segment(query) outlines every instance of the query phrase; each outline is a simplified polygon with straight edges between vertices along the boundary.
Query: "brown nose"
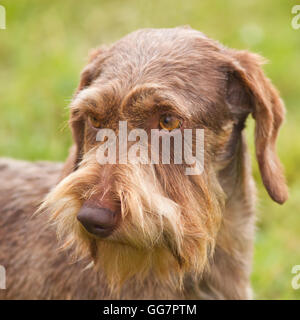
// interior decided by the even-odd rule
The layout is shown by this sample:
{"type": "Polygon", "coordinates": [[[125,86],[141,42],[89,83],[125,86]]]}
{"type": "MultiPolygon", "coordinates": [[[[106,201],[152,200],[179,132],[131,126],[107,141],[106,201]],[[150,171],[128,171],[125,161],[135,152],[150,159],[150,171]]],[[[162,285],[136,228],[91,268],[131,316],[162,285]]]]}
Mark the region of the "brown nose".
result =
{"type": "Polygon", "coordinates": [[[108,237],[116,228],[118,224],[118,218],[119,214],[113,212],[106,208],[94,207],[84,204],[78,213],[77,218],[87,231],[92,234],[98,236],[102,238],[108,237]]]}

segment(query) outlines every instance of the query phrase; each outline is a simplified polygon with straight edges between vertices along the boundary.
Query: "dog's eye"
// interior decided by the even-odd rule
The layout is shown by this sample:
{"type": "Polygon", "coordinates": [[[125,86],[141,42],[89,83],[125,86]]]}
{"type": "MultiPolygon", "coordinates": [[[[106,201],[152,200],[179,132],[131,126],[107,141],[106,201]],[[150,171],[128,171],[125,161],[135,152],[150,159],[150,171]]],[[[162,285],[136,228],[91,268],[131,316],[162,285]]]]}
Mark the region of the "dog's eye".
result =
{"type": "Polygon", "coordinates": [[[89,115],[88,119],[91,125],[95,128],[100,128],[101,124],[100,120],[98,119],[93,115],[89,115]]]}
{"type": "Polygon", "coordinates": [[[179,128],[180,128],[181,124],[182,124],[181,120],[175,117],[176,116],[168,115],[163,115],[160,119],[160,123],[159,123],[161,128],[170,131],[179,128]]]}

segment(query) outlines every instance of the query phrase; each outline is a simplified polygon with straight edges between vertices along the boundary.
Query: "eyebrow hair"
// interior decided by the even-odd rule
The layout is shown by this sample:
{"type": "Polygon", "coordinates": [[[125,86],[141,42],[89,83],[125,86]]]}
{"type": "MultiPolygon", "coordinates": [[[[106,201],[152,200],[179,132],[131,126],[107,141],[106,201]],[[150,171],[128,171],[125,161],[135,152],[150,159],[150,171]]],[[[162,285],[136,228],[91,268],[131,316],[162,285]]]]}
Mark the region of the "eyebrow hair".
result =
{"type": "Polygon", "coordinates": [[[80,91],[75,97],[71,103],[69,107],[71,111],[72,117],[75,119],[81,118],[84,114],[91,113],[97,113],[99,117],[103,111],[101,107],[101,101],[102,101],[100,92],[99,88],[95,87],[90,87],[80,91]]]}
{"type": "MultiPolygon", "coordinates": [[[[180,98],[181,97],[172,92],[161,91],[161,87],[154,86],[154,87],[144,84],[133,88],[122,98],[116,102],[122,110],[129,110],[130,112],[131,106],[138,104],[144,104],[145,111],[153,112],[164,111],[168,113],[173,113],[182,118],[187,118],[191,115],[189,109],[180,98]]],[[[70,108],[76,118],[81,116],[89,112],[92,113],[97,113],[100,117],[105,116],[106,108],[104,107],[108,101],[106,96],[107,92],[105,89],[109,89],[111,87],[102,86],[104,87],[89,87],[81,90],[70,104],[70,108]]]]}
{"type": "Polygon", "coordinates": [[[145,104],[149,103],[150,107],[146,109],[151,110],[151,109],[162,110],[164,106],[168,111],[173,111],[184,118],[189,115],[188,108],[182,103],[178,97],[171,93],[168,93],[165,91],[162,92],[159,87],[143,86],[139,86],[141,87],[136,87],[131,90],[127,95],[122,103],[122,109],[126,110],[131,108],[129,107],[137,103],[145,104]]]}
{"type": "Polygon", "coordinates": [[[76,108],[77,105],[81,105],[84,104],[96,107],[97,105],[95,98],[95,96],[98,97],[100,96],[99,89],[95,87],[90,87],[82,90],[77,94],[73,100],[70,105],[70,108],[76,108]]]}

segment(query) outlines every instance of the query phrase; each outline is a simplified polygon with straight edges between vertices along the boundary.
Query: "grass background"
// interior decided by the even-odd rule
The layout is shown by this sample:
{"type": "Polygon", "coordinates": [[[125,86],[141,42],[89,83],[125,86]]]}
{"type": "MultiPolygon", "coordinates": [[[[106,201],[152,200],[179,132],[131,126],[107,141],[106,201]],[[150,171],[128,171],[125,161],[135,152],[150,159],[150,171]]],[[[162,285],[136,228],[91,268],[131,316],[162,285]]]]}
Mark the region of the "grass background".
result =
{"type": "Polygon", "coordinates": [[[291,9],[298,1],[245,0],[209,1],[154,0],[150,1],[126,0],[96,0],[82,1],[70,0],[58,1],[22,0],[14,1],[0,1],[6,8],[7,29],[0,32],[0,155],[31,160],[43,159],[61,161],[65,159],[70,142],[70,136],[65,124],[67,117],[67,106],[79,79],[79,73],[86,61],[87,52],[102,43],[109,43],[136,29],[146,27],[169,27],[188,24],[229,46],[241,49],[248,49],[261,54],[269,59],[270,63],[265,68],[266,72],[280,90],[287,107],[287,120],[281,131],[278,143],[278,151],[286,170],[290,191],[290,200],[282,206],[273,203],[262,186],[253,151],[253,120],[248,121],[247,134],[252,153],[254,172],[259,190],[258,211],[259,215],[252,280],[257,299],[300,299],[300,290],[294,290],[291,286],[292,275],[291,270],[294,265],[300,264],[300,145],[300,111],[299,107],[300,91],[299,69],[300,55],[300,29],[294,30],[291,26],[291,9]]]}

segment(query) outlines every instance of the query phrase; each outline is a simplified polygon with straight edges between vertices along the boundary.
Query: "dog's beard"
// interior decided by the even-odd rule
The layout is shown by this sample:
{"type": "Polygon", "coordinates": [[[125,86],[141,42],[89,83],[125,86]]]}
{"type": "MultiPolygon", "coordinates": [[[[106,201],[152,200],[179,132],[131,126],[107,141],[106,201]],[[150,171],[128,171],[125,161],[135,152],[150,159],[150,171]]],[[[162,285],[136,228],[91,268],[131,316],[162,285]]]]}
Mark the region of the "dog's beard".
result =
{"type": "Polygon", "coordinates": [[[100,177],[96,172],[101,172],[101,166],[90,158],[82,163],[78,170],[72,173],[57,185],[48,195],[40,209],[51,213],[50,219],[56,226],[57,234],[62,243],[62,248],[73,248],[73,257],[77,258],[89,256],[93,258],[95,267],[104,271],[109,285],[112,290],[118,290],[129,279],[142,283],[144,279],[152,274],[154,280],[177,288],[181,288],[183,278],[186,272],[190,272],[197,277],[201,275],[214,249],[216,236],[220,225],[223,202],[224,197],[216,181],[212,181],[213,173],[206,177],[204,172],[201,176],[185,176],[181,166],[135,165],[131,164],[115,167],[113,171],[114,193],[121,201],[122,222],[112,235],[105,239],[99,239],[88,233],[77,220],[77,214],[83,203],[95,194],[100,177]]]}

